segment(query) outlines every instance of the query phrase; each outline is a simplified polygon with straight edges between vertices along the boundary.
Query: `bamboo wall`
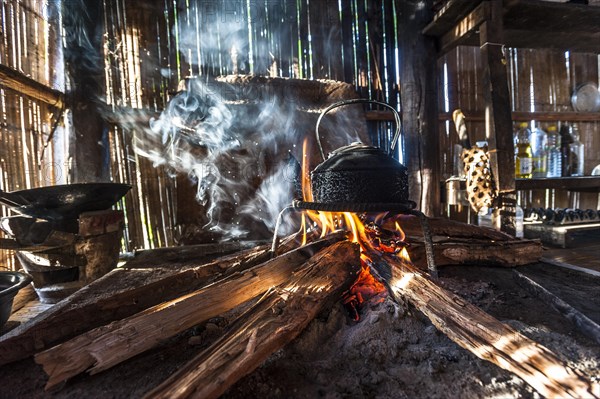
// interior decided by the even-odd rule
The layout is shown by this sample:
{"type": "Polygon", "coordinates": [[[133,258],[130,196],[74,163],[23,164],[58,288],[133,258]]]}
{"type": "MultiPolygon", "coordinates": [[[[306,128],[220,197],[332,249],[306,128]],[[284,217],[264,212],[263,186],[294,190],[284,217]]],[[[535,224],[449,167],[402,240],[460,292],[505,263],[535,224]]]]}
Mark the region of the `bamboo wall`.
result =
{"type": "MultiPolygon", "coordinates": [[[[60,125],[62,115],[61,111],[42,102],[29,98],[7,88],[0,81],[0,190],[11,191],[55,184],[64,180],[66,176],[66,165],[54,156],[63,152],[65,144],[60,125]],[[53,129],[58,131],[51,136],[53,129]]],[[[37,0],[3,0],[0,4],[0,63],[55,89],[63,89],[62,84],[64,80],[59,62],[60,50],[56,45],[59,41],[59,36],[56,28],[58,19],[54,4],[37,0]]],[[[0,268],[17,269],[11,252],[0,250],[0,268]]],[[[10,214],[4,207],[0,207],[0,215],[4,217],[10,214]]]]}
{"type": "MultiPolygon", "coordinates": [[[[397,2],[389,0],[310,1],[306,0],[240,0],[217,2],[203,0],[139,2],[131,0],[106,0],[105,5],[105,40],[107,101],[118,115],[123,109],[159,112],[177,90],[180,80],[189,76],[209,77],[236,73],[308,79],[331,79],[353,83],[363,97],[381,100],[397,107],[400,101],[398,69],[402,53],[398,47],[397,2]]],[[[192,202],[190,183],[185,176],[173,177],[133,153],[131,143],[133,132],[112,127],[113,178],[133,184],[132,194],[126,197],[129,248],[152,247],[175,244],[180,238],[182,225],[193,220],[195,216],[177,211],[177,196],[188,196],[192,202]]],[[[392,130],[388,122],[371,125],[371,136],[376,144],[386,146],[392,130]]]]}
{"type": "MultiPolygon", "coordinates": [[[[577,123],[581,136],[581,141],[585,146],[585,174],[589,175],[594,167],[600,163],[600,111],[596,121],[571,121],[566,117],[544,116],[543,111],[567,112],[573,110],[570,97],[578,85],[589,82],[599,83],[600,79],[599,68],[600,58],[597,54],[567,53],[553,50],[507,49],[509,87],[513,111],[538,112],[540,120],[529,121],[531,125],[540,126],[544,129],[551,125],[558,125],[562,123],[577,123]]],[[[439,112],[450,112],[460,107],[465,113],[474,116],[467,119],[468,132],[475,138],[471,141],[485,140],[483,117],[485,108],[482,91],[481,76],[481,59],[478,47],[458,47],[439,59],[439,112]]],[[[526,207],[567,207],[600,209],[599,196],[592,193],[571,193],[561,190],[536,190],[520,192],[521,206],[526,207]]],[[[453,122],[446,118],[440,125],[440,136],[442,152],[442,177],[447,178],[453,174],[453,147],[458,141],[453,122]]]]}

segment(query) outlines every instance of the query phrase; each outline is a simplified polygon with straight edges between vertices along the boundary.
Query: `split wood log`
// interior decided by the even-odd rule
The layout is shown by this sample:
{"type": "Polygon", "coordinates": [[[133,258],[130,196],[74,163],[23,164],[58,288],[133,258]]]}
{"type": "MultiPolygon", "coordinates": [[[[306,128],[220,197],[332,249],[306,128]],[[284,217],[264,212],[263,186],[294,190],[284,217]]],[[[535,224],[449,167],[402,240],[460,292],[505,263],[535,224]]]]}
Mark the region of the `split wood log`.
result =
{"type": "Polygon", "coordinates": [[[0,366],[28,357],[40,351],[51,347],[92,329],[129,316],[165,301],[171,300],[205,286],[220,275],[229,271],[242,270],[260,263],[268,252],[269,246],[265,245],[233,255],[223,257],[206,264],[202,262],[179,264],[179,268],[170,267],[141,269],[118,268],[81,289],[43,313],[4,335],[0,336],[0,366]]]}
{"type": "Polygon", "coordinates": [[[550,304],[553,308],[567,319],[583,334],[594,340],[600,344],[600,326],[582,313],[554,294],[539,284],[528,277],[514,270],[513,275],[515,281],[533,295],[539,298],[546,303],[550,304]]]}
{"type": "Polygon", "coordinates": [[[243,303],[260,295],[272,287],[282,284],[296,268],[303,264],[315,251],[328,246],[340,238],[326,238],[289,252],[252,268],[232,275],[194,292],[171,301],[160,304],[125,319],[97,328],[39,354],[35,358],[38,363],[42,364],[50,378],[45,388],[50,389],[63,381],[88,369],[91,374],[105,370],[153,347],[161,342],[210,318],[215,317],[234,308],[243,303]]]}
{"type": "Polygon", "coordinates": [[[147,394],[146,398],[185,398],[190,397],[217,398],[237,381],[254,370],[273,353],[295,339],[308,324],[329,301],[338,300],[341,293],[349,288],[356,279],[360,270],[359,247],[347,241],[335,245],[323,250],[313,257],[282,287],[268,292],[259,302],[236,321],[229,332],[187,364],[159,386],[147,394]]]}
{"type": "Polygon", "coordinates": [[[427,316],[435,326],[452,340],[478,357],[491,362],[523,379],[543,396],[549,398],[574,398],[583,397],[596,398],[591,385],[579,372],[568,367],[550,350],[523,335],[508,325],[504,324],[477,307],[437,285],[407,261],[387,255],[382,255],[370,250],[374,269],[387,284],[391,295],[396,299],[403,298],[427,316]]]}
{"type": "MultiPolygon", "coordinates": [[[[455,238],[487,239],[501,241],[514,240],[513,236],[490,228],[477,226],[451,220],[444,218],[428,218],[432,236],[447,236],[455,238]]],[[[410,215],[399,215],[386,219],[382,227],[394,231],[396,220],[407,236],[422,236],[423,234],[421,225],[419,220],[416,216],[410,215]]]]}
{"type": "MultiPolygon", "coordinates": [[[[436,265],[479,264],[509,267],[513,267],[538,262],[542,256],[542,246],[540,240],[521,240],[499,241],[486,241],[471,239],[460,239],[452,238],[439,240],[434,236],[434,253],[436,265]]],[[[425,248],[423,244],[412,239],[406,239],[411,245],[407,248],[411,259],[415,265],[422,269],[427,269],[425,248]]]]}
{"type": "MultiPolygon", "coordinates": [[[[150,256],[152,250],[144,251],[142,256],[127,263],[125,267],[114,270],[55,305],[49,310],[0,337],[0,366],[31,356],[35,353],[51,347],[92,329],[132,315],[157,304],[174,299],[200,288],[217,279],[262,263],[270,258],[270,245],[263,245],[205,263],[205,259],[214,254],[214,248],[197,248],[196,254],[191,254],[186,247],[168,249],[164,262],[158,262],[150,256]]],[[[279,252],[285,252],[297,247],[301,238],[299,234],[294,234],[283,239],[279,252]]],[[[345,237],[342,232],[326,238],[332,243],[345,237]]],[[[161,249],[155,258],[160,258],[163,253],[161,249]]]]}

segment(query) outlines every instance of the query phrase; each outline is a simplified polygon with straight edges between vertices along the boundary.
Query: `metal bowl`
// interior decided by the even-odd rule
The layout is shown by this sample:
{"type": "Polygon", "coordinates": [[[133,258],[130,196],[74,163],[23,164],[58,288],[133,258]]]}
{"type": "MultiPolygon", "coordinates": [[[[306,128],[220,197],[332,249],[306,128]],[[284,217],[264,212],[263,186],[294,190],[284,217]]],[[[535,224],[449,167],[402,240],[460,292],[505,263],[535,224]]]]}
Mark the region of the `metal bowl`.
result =
{"type": "Polygon", "coordinates": [[[597,85],[594,83],[590,82],[578,86],[573,94],[571,98],[571,102],[574,110],[578,112],[595,112],[600,111],[600,92],[597,85]]]}
{"type": "Polygon", "coordinates": [[[10,316],[14,298],[20,289],[24,287],[32,281],[31,277],[23,273],[2,271],[0,274],[0,329],[2,328],[10,316]]]}

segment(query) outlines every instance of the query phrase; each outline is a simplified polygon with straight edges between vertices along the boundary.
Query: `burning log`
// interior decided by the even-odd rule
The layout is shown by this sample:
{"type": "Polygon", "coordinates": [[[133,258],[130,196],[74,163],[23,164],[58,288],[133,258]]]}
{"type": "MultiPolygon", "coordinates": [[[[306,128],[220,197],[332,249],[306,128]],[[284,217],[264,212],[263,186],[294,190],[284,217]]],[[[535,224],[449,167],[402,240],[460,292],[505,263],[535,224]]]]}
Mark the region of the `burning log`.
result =
{"type": "Polygon", "coordinates": [[[477,307],[468,303],[434,283],[408,262],[388,255],[381,255],[371,250],[369,254],[374,261],[373,266],[377,272],[388,284],[391,295],[396,299],[402,297],[426,315],[438,329],[459,345],[479,357],[515,374],[524,380],[542,395],[549,398],[584,397],[595,397],[590,383],[575,370],[570,368],[548,349],[523,335],[514,329],[502,323],[477,307]]]}
{"type": "Polygon", "coordinates": [[[88,369],[93,374],[109,368],[151,348],[168,338],[208,319],[230,310],[245,302],[286,281],[291,273],[308,259],[315,251],[327,246],[340,239],[340,235],[335,235],[289,252],[252,268],[239,272],[195,292],[168,302],[162,303],[125,319],[97,328],[39,354],[35,358],[38,363],[42,364],[50,378],[46,387],[48,389],[88,369]]]}
{"type": "Polygon", "coordinates": [[[184,398],[189,397],[216,398],[242,377],[255,369],[270,355],[297,337],[300,333],[327,303],[329,299],[338,299],[340,293],[346,290],[356,278],[360,268],[358,247],[348,242],[342,242],[323,250],[309,260],[282,288],[269,291],[260,301],[237,320],[229,332],[155,389],[147,394],[147,398],[184,398]]]}

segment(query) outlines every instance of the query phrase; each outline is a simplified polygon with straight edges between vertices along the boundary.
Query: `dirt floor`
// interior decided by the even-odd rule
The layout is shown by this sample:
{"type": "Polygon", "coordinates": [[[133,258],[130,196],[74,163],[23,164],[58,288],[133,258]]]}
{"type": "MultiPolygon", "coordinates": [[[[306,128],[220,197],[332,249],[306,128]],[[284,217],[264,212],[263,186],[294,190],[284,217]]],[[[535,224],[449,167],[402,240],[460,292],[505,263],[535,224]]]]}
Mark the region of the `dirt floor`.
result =
{"type": "MultiPolygon", "coordinates": [[[[264,398],[535,398],[540,396],[518,378],[460,348],[441,333],[423,315],[406,305],[398,305],[387,299],[380,304],[369,304],[362,309],[360,322],[352,321],[341,304],[325,311],[290,345],[272,356],[257,370],[241,380],[223,396],[231,399],[264,398]]],[[[442,268],[441,284],[555,352],[559,357],[594,381],[600,383],[600,345],[577,332],[568,321],[539,299],[531,296],[514,281],[511,269],[460,266],[442,268]]],[[[58,392],[46,393],[43,389],[46,378],[41,368],[30,359],[0,368],[0,398],[139,398],[213,341],[225,330],[231,315],[208,322],[176,337],[161,347],[133,359],[106,372],[93,376],[80,376],[70,381],[58,392]]],[[[600,323],[600,278],[546,264],[534,264],[517,269],[541,284],[595,321],[600,323]]]]}

